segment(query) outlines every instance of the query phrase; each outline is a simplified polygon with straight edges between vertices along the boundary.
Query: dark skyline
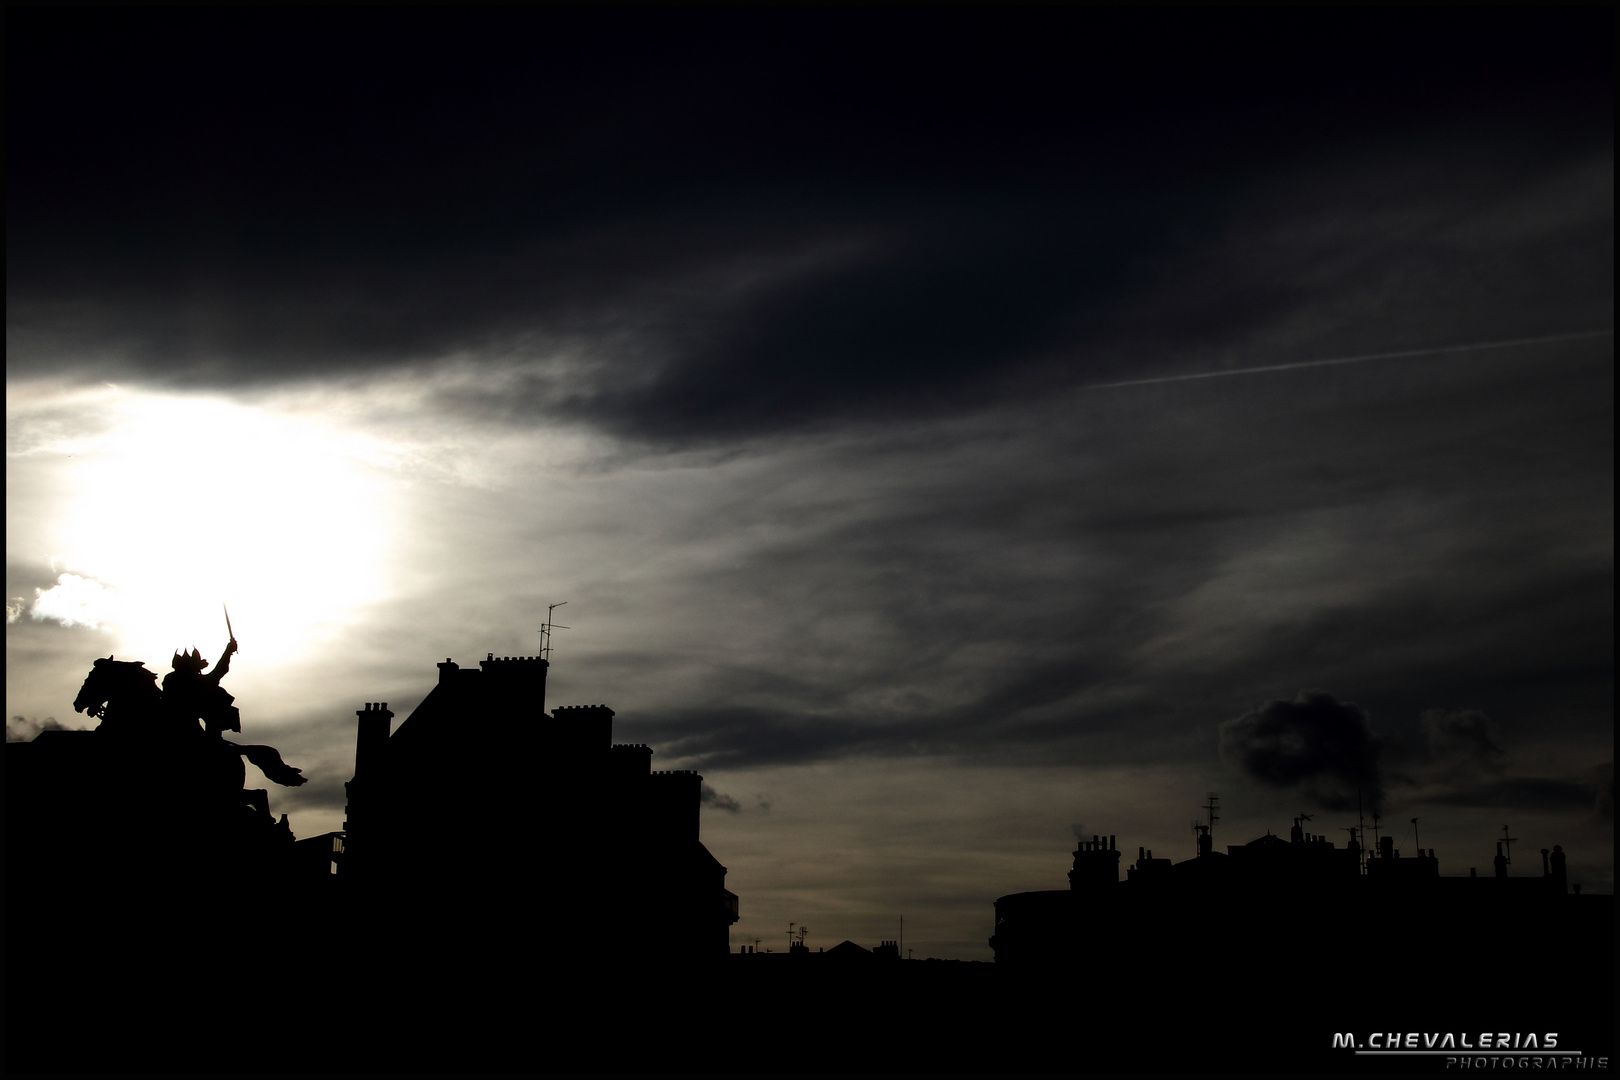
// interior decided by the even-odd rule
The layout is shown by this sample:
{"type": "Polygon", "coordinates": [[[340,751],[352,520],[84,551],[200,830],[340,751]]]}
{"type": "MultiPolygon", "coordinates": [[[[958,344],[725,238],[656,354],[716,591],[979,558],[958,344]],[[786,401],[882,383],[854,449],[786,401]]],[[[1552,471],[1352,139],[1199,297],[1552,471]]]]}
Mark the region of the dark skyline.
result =
{"type": "Polygon", "coordinates": [[[311,781],[275,797],[301,836],[337,827],[359,702],[388,700],[401,717],[430,689],[432,662],[534,653],[546,605],[564,599],[550,701],[610,704],[622,735],[707,778],[704,833],[744,903],[736,940],[772,939],[790,919],[872,945],[902,916],[933,955],[986,960],[990,900],[1048,880],[1078,831],[1190,856],[1189,818],[1211,788],[1229,808],[1219,843],[1242,843],[1302,811],[1353,816],[1354,792],[1380,791],[1391,820],[1418,818],[1447,875],[1485,865],[1503,820],[1533,848],[1563,844],[1573,880],[1612,892],[1613,302],[1612,17],[1606,10],[1426,12],[228,12],[12,8],[8,13],[8,713],[12,736],[74,718],[68,705],[92,658],[113,652],[161,671],[179,646],[218,655],[227,602],[243,647],[227,680],[244,713],[311,781]]]}

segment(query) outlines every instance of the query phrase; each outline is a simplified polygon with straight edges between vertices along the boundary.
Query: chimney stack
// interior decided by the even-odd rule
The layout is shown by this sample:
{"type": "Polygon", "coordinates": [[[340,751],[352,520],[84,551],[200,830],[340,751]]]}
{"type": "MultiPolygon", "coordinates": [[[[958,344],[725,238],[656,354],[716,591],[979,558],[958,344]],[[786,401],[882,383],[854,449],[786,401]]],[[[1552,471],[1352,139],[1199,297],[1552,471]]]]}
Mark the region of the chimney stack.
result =
{"type": "Polygon", "coordinates": [[[367,703],[363,710],[356,710],[359,721],[356,746],[355,777],[359,779],[373,778],[369,775],[382,769],[393,716],[386,703],[367,703]]]}

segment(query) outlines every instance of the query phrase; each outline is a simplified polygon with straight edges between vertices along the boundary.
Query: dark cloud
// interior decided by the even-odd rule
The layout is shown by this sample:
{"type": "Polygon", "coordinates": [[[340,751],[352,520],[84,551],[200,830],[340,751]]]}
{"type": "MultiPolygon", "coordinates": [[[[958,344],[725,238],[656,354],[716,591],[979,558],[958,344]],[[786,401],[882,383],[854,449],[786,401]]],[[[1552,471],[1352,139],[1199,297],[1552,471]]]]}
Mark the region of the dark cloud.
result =
{"type": "Polygon", "coordinates": [[[1614,821],[1614,764],[1612,760],[1593,768],[1592,773],[1595,779],[1596,795],[1594,810],[1594,818],[1612,832],[1614,821]]]}
{"type": "Polygon", "coordinates": [[[1471,362],[1426,373],[1419,401],[1463,401],[1456,412],[1388,420],[1389,386],[1379,378],[1339,379],[1328,396],[1299,398],[1286,382],[1232,388],[1230,394],[1159,392],[1117,406],[1050,404],[995,424],[959,429],[943,444],[895,435],[784,462],[720,513],[728,528],[770,538],[693,580],[694,597],[751,597],[738,612],[774,643],[753,663],[711,659],[702,696],[719,707],[671,711],[659,703],[636,713],[637,736],[707,768],[817,760],[864,753],[1082,762],[1210,758],[1212,722],[1238,714],[1278,682],[1356,685],[1356,698],[1384,720],[1381,779],[1432,785],[1503,770],[1511,734],[1585,725],[1604,713],[1612,674],[1606,520],[1599,512],[1610,466],[1606,445],[1588,437],[1607,405],[1583,389],[1588,369],[1571,346],[1569,378],[1555,391],[1544,366],[1471,362]],[[1552,459],[1569,490],[1560,494],[1536,478],[1552,459]],[[1466,709],[1433,710],[1436,701],[1489,703],[1490,718],[1466,709]],[[1537,417],[1582,417],[1567,426],[1508,418],[1520,408],[1537,417]],[[1563,500],[1589,490],[1591,514],[1563,500]],[[1532,470],[1524,454],[1549,455],[1532,470]]]}
{"type": "Polygon", "coordinates": [[[1447,805],[1497,809],[1507,808],[1559,812],[1584,811],[1591,813],[1600,810],[1605,790],[1612,803],[1612,762],[1609,767],[1608,787],[1600,778],[1569,779],[1542,777],[1514,777],[1427,795],[1426,801],[1447,805]]]}
{"type": "Polygon", "coordinates": [[[632,726],[638,739],[645,738],[657,745],[660,753],[695,761],[699,768],[732,768],[765,764],[803,763],[839,756],[869,747],[881,737],[852,719],[814,717],[763,708],[735,707],[671,712],[662,715],[639,718],[632,726]]]}
{"type": "Polygon", "coordinates": [[[1419,719],[1424,741],[1421,752],[1423,763],[1448,775],[1501,773],[1505,763],[1506,752],[1498,743],[1495,727],[1484,713],[1477,710],[1455,710],[1431,709],[1424,712],[1419,719]]]}
{"type": "Polygon", "coordinates": [[[741,804],[732,796],[718,792],[706,783],[701,785],[700,799],[701,805],[710,809],[734,813],[739,812],[742,808],[741,804]]]}
{"type": "Polygon", "coordinates": [[[1280,789],[1297,788],[1324,807],[1342,810],[1364,805],[1370,811],[1383,807],[1383,785],[1379,764],[1381,742],[1372,732],[1366,712],[1352,702],[1342,702],[1324,691],[1301,691],[1292,702],[1277,700],[1220,725],[1220,754],[1261,784],[1280,789]]]}
{"type": "MultiPolygon", "coordinates": [[[[883,229],[874,250],[798,275],[720,311],[683,311],[663,344],[671,359],[648,385],[624,391],[604,385],[568,404],[582,418],[658,442],[689,441],[698,432],[711,439],[805,427],[832,418],[865,418],[948,413],[973,405],[1016,369],[1071,343],[1087,318],[1132,287],[1131,259],[1163,242],[1158,228],[1128,221],[1133,209],[1117,205],[1115,221],[1070,222],[1061,214],[974,208],[974,219],[947,212],[883,229]]],[[[1099,360],[1090,366],[1100,378],[1118,367],[1099,360]]]]}
{"type": "MultiPolygon", "coordinates": [[[[674,205],[633,226],[609,222],[534,235],[519,230],[492,246],[350,265],[329,252],[317,265],[211,271],[200,281],[165,282],[163,272],[145,272],[127,284],[39,285],[17,273],[7,313],[12,373],[59,371],[67,358],[84,373],[210,386],[366,374],[471,356],[490,376],[441,403],[500,423],[579,422],[657,446],[722,443],[833,424],[949,415],[1077,385],[1176,372],[1598,328],[1612,321],[1612,249],[1597,219],[1506,238],[1501,235],[1525,165],[1454,166],[1438,151],[1383,204],[1331,177],[1293,178],[1308,195],[1278,208],[1247,182],[1216,197],[1197,184],[1150,196],[1105,185],[1061,201],[1037,191],[1015,201],[998,192],[922,196],[901,213],[853,195],[812,211],[674,205]],[[1470,200],[1490,239],[1491,260],[1456,226],[1457,202],[1470,200]],[[1296,239],[1336,217],[1363,224],[1301,250],[1296,239]],[[1425,171],[1450,169],[1470,176],[1465,197],[1425,171]]],[[[1558,159],[1536,166],[1553,175],[1579,166],[1558,159]]]]}
{"type": "Polygon", "coordinates": [[[8,225],[8,369],[222,386],[373,373],[454,356],[475,356],[498,385],[445,403],[509,422],[575,420],[658,446],[715,443],[855,421],[946,415],[1121,376],[1592,327],[1612,319],[1612,233],[1581,217],[1613,183],[1555,183],[1609,146],[1608,61],[1579,12],[1469,21],[1411,16],[1347,28],[1340,19],[1183,13],[1176,19],[1051,12],[1009,20],[869,15],[476,14],[454,19],[323,17],[315,33],[295,19],[191,11],[73,18],[29,8],[11,23],[8,225]],[[1289,332],[1257,342],[1255,330],[1280,324],[1289,332]],[[1546,220],[1541,203],[1578,209],[1546,220]]]}
{"type": "MultiPolygon", "coordinates": [[[[759,695],[773,704],[728,705],[689,709],[646,708],[624,726],[638,739],[653,743],[659,751],[700,769],[735,769],[862,757],[962,756],[982,761],[1076,761],[1099,757],[1139,761],[1164,754],[1180,738],[1171,732],[1183,718],[1146,720],[1130,711],[1088,704],[1079,697],[1088,685],[1086,664],[1075,662],[1073,671],[1014,669],[978,688],[968,703],[940,702],[921,695],[907,707],[878,707],[870,703],[885,690],[881,675],[861,673],[858,685],[846,685],[826,694],[833,706],[817,711],[790,707],[791,697],[759,695]]],[[[724,694],[723,675],[714,693],[724,694]]],[[[1173,752],[1186,755],[1188,748],[1180,745],[1173,752]]]]}
{"type": "Polygon", "coordinates": [[[1329,809],[1352,809],[1360,793],[1368,810],[1387,808],[1390,788],[1399,785],[1401,798],[1442,805],[1524,811],[1570,812],[1584,810],[1603,821],[1606,798],[1612,811],[1613,762],[1595,768],[1590,776],[1575,778],[1503,776],[1510,756],[1498,742],[1496,726],[1478,709],[1428,709],[1419,718],[1414,739],[1374,732],[1367,711],[1322,692],[1303,692],[1292,702],[1277,701],[1221,725],[1221,754],[1265,787],[1299,790],[1329,809]]]}

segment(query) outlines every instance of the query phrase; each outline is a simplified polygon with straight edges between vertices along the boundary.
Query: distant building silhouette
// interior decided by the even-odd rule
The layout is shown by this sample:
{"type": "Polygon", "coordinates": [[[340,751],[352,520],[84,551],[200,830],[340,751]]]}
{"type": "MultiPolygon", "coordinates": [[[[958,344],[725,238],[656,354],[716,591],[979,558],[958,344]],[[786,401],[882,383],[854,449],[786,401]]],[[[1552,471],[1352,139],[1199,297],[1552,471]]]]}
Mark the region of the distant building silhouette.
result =
{"type": "Polygon", "coordinates": [[[1429,955],[1461,955],[1509,927],[1552,926],[1573,940],[1612,914],[1612,898],[1583,898],[1599,902],[1571,905],[1563,848],[1544,849],[1541,876],[1510,878],[1499,840],[1493,877],[1441,878],[1435,851],[1420,849],[1416,857],[1402,859],[1391,836],[1381,836],[1375,852],[1365,859],[1353,832],[1347,846],[1337,847],[1325,836],[1308,834],[1297,820],[1287,841],[1271,833],[1221,852],[1214,850],[1210,826],[1198,825],[1197,856],[1177,863],[1141,848],[1121,881],[1116,837],[1097,835],[1074,850],[1069,889],[1010,894],[995,900],[995,929],[990,941],[997,963],[1014,967],[1064,966],[1120,954],[1161,960],[1181,954],[1188,925],[1204,927],[1193,947],[1199,954],[1241,961],[1248,954],[1239,941],[1214,934],[1215,928],[1265,926],[1278,910],[1296,911],[1314,927],[1343,927],[1356,939],[1379,940],[1381,934],[1420,939],[1429,955]]]}
{"type": "Polygon", "coordinates": [[[787,952],[759,951],[756,946],[745,944],[733,956],[752,958],[746,961],[750,964],[766,958],[818,958],[818,967],[821,961],[830,961],[840,964],[851,962],[860,963],[899,961],[900,955],[897,940],[884,940],[875,948],[870,950],[847,939],[832,947],[812,949],[802,942],[792,942],[787,952]]]}
{"type": "Polygon", "coordinates": [[[547,659],[489,656],[473,669],[444,660],[434,689],[395,731],[387,703],[369,703],[359,712],[355,773],[348,785],[340,877],[376,922],[405,935],[419,928],[453,926],[455,936],[557,959],[634,955],[697,959],[726,955],[729,928],[738,918],[738,898],[724,887],[726,870],[700,842],[701,775],[691,771],[652,771],[649,746],[612,744],[613,709],[602,704],[545,709],[547,659]]]}
{"type": "MultiPolygon", "coordinates": [[[[263,790],[246,788],[245,762],[284,787],[305,782],[274,748],[225,740],[227,709],[167,708],[154,674],[135,661],[97,660],[74,705],[102,722],[96,731],[50,731],[6,749],[8,1071],[118,1074],[150,1065],[212,1075],[227,1063],[360,1073],[626,1071],[689,1067],[714,1039],[717,1021],[749,1033],[829,1005],[857,1017],[899,1016],[904,1040],[823,1041],[815,1072],[875,1063],[890,1071],[1024,1071],[1091,1052],[1073,1038],[1076,1015],[1096,1014],[1112,1045],[1172,1049],[1142,1064],[1207,1070],[1209,1047],[1256,1043],[1288,1070],[1323,1060],[1325,1028],[1283,1024],[1279,1043],[1256,1020],[1266,995],[1283,993],[1335,1021],[1333,1031],[1380,1030],[1417,1015],[1433,1030],[1467,1031],[1484,1017],[1507,1016],[1524,1030],[1578,1032],[1583,1053],[1613,1043],[1613,897],[1571,895],[1563,849],[1541,849],[1540,876],[1514,877],[1505,835],[1490,876],[1442,879],[1433,850],[1403,859],[1386,837],[1367,861],[1355,840],[1342,849],[1301,829],[1215,851],[1213,801],[1193,859],[1177,863],[1142,849],[1125,870],[1115,836],[1093,836],[1074,851],[1068,889],[1015,894],[996,900],[995,962],[901,961],[900,941],[808,949],[802,924],[785,952],[762,954],[746,944],[720,981],[697,963],[725,955],[738,901],[699,836],[702,780],[695,772],[653,772],[649,746],[612,744],[613,709],[594,704],[545,710],[546,660],[489,656],[474,670],[442,662],[437,685],[398,729],[385,702],[361,707],[346,829],[297,840],[263,790]],[[335,1002],[309,1022],[288,1023],[286,993],[312,980],[335,1002]],[[623,1013],[622,1032],[601,1035],[604,1008],[623,1013]]],[[[716,1068],[747,1068],[776,1051],[760,1040],[716,1068]]]]}

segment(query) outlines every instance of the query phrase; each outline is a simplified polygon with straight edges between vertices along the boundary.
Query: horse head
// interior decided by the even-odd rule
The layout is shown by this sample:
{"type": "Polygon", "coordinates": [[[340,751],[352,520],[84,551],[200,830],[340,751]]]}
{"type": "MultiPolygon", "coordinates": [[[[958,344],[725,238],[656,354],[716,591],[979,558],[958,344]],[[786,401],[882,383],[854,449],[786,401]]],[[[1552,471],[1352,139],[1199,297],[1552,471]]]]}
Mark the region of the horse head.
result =
{"type": "Polygon", "coordinates": [[[108,689],[109,677],[111,670],[105,666],[116,662],[111,655],[107,658],[98,658],[94,663],[73,703],[74,712],[89,712],[93,715],[100,715],[111,693],[108,689]]]}
{"type": "Polygon", "coordinates": [[[74,710],[105,718],[107,707],[117,701],[133,698],[151,699],[157,695],[156,674],[146,669],[141,661],[118,662],[111,656],[96,659],[73,703],[74,710]]]}

